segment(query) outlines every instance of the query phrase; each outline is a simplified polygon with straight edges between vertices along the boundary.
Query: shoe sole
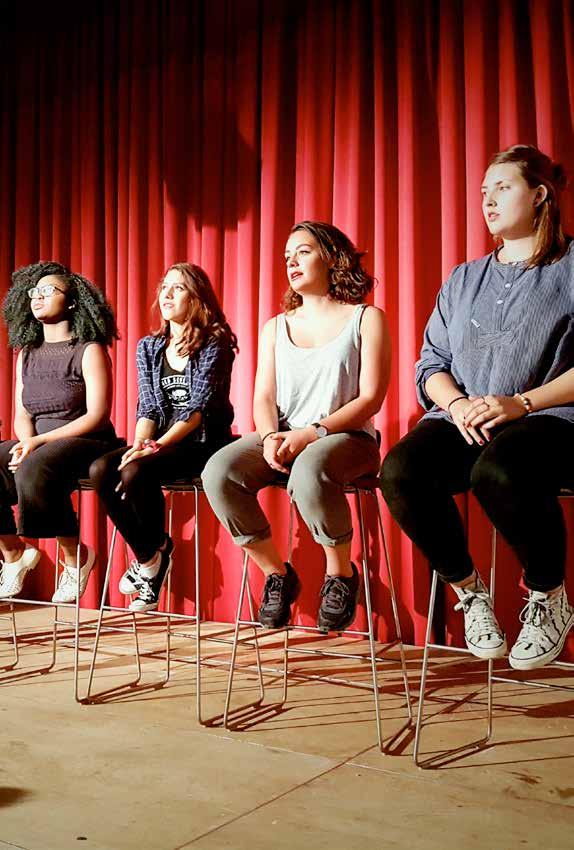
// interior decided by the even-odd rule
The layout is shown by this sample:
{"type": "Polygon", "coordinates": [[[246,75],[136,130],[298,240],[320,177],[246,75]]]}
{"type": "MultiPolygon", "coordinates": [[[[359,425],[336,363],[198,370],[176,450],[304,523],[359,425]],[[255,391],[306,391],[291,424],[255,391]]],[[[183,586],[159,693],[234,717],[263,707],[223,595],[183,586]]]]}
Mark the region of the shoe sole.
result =
{"type": "Polygon", "coordinates": [[[297,581],[295,587],[295,591],[289,605],[289,612],[286,621],[279,624],[261,617],[258,611],[257,620],[262,627],[273,629],[278,629],[287,627],[291,618],[291,607],[297,599],[301,590],[301,583],[296,573],[297,581]]]}
{"type": "Polygon", "coordinates": [[[552,652],[536,659],[516,659],[509,655],[509,664],[513,669],[525,671],[541,668],[548,665],[559,656],[563,649],[570,630],[574,625],[574,612],[570,618],[568,624],[565,628],[561,639],[552,652]]]}
{"type": "Polygon", "coordinates": [[[473,646],[465,641],[467,648],[472,655],[483,660],[494,660],[505,657],[507,653],[507,643],[505,638],[503,644],[499,647],[488,649],[481,649],[473,646]]]}

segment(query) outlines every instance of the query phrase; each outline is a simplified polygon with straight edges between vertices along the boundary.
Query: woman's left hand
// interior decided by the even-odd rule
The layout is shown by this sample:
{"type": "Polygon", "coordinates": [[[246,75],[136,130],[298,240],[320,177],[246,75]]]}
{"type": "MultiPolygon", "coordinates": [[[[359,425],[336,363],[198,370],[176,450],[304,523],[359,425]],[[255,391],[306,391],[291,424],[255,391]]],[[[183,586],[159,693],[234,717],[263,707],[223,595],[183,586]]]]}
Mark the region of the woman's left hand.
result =
{"type": "Polygon", "coordinates": [[[469,397],[471,405],[465,412],[465,426],[479,428],[483,433],[491,430],[500,425],[523,417],[527,414],[527,410],[520,400],[512,396],[503,396],[487,395],[478,397],[469,397]]]}
{"type": "Polygon", "coordinates": [[[34,449],[41,445],[41,440],[36,436],[24,438],[17,443],[10,449],[11,459],[9,463],[8,468],[13,472],[17,469],[25,458],[32,453],[34,449]]]}
{"type": "Polygon", "coordinates": [[[133,447],[127,450],[122,457],[118,467],[118,471],[122,470],[126,465],[139,458],[148,456],[154,453],[154,450],[152,446],[145,446],[147,447],[137,448],[133,447]]]}
{"type": "Polygon", "coordinates": [[[283,439],[281,445],[277,451],[277,456],[280,461],[287,465],[293,462],[294,460],[309,444],[317,439],[314,428],[308,427],[307,428],[295,429],[284,432],[277,432],[283,439]]]}

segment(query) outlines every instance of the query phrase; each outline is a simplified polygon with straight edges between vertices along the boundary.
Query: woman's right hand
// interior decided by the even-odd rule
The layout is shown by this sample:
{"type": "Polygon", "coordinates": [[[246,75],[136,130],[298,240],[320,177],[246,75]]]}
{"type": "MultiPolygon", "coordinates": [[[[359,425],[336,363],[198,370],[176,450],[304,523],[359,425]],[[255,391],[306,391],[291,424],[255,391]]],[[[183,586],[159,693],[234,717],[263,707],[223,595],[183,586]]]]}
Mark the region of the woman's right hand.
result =
{"type": "Polygon", "coordinates": [[[129,447],[126,451],[121,457],[120,463],[118,469],[122,468],[133,458],[131,457],[142,450],[143,446],[143,440],[139,439],[135,439],[133,445],[129,447]]]}
{"type": "Polygon", "coordinates": [[[448,410],[453,422],[456,426],[465,440],[470,445],[477,444],[482,446],[489,438],[487,434],[486,437],[479,428],[465,425],[465,417],[467,412],[473,405],[470,399],[461,397],[453,402],[450,406],[448,410]]]}
{"type": "Polygon", "coordinates": [[[288,473],[289,471],[282,463],[277,454],[278,450],[282,444],[284,437],[279,433],[273,433],[266,436],[263,442],[263,456],[268,465],[273,469],[280,472],[288,473]]]}

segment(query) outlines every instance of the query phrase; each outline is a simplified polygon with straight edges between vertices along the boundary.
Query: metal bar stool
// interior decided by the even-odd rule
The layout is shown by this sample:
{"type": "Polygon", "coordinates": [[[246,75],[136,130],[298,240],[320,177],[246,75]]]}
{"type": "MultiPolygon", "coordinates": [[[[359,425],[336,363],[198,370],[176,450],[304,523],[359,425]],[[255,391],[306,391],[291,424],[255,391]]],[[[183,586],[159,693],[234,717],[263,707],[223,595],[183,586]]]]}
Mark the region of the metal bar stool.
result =
{"type": "MultiPolygon", "coordinates": [[[[194,546],[195,566],[195,615],[175,614],[170,611],[171,597],[171,570],[164,586],[164,600],[166,600],[166,611],[156,611],[140,612],[139,616],[148,618],[159,617],[165,618],[166,622],[165,671],[163,680],[157,684],[160,688],[169,681],[171,670],[171,635],[188,637],[188,633],[172,631],[172,621],[190,621],[195,627],[196,702],[198,722],[203,723],[201,711],[201,637],[200,626],[201,622],[200,601],[200,548],[199,495],[204,491],[200,477],[165,483],[162,488],[167,497],[167,519],[168,533],[171,538],[173,527],[173,506],[174,496],[179,493],[194,493],[195,527],[195,542],[194,546]]],[[[124,632],[132,634],[134,638],[137,678],[127,686],[131,688],[136,687],[141,678],[141,655],[139,647],[136,612],[130,612],[125,608],[106,604],[113,561],[117,530],[114,526],[109,549],[106,572],[102,593],[86,696],[84,702],[94,701],[117,689],[112,689],[92,697],[91,691],[101,631],[124,632]],[[103,624],[104,612],[113,612],[122,616],[131,616],[131,627],[103,624]]],[[[124,550],[127,563],[127,545],[124,540],[124,550]]]]}
{"type": "MultiPolygon", "coordinates": [[[[341,657],[370,662],[372,683],[366,687],[373,692],[379,750],[383,750],[383,739],[381,725],[381,713],[379,700],[378,665],[387,659],[378,658],[375,644],[367,554],[367,543],[365,530],[362,499],[366,496],[374,499],[383,549],[397,639],[394,643],[398,643],[409,725],[412,720],[412,714],[407,670],[391,567],[382,520],[378,495],[380,487],[377,477],[364,477],[345,487],[345,492],[356,496],[362,553],[361,560],[368,628],[365,632],[348,628],[339,634],[367,637],[369,642],[369,654],[355,655],[324,650],[290,647],[288,641],[289,629],[296,629],[323,634],[317,627],[286,626],[276,631],[284,633],[283,664],[283,703],[287,698],[288,672],[288,653],[298,653],[318,655],[325,657],[341,657]]],[[[243,570],[238,603],[223,720],[223,725],[229,729],[229,713],[238,646],[239,642],[254,642],[261,702],[264,698],[265,693],[257,634],[264,627],[255,620],[253,602],[248,574],[249,556],[245,553],[243,561],[243,570]],[[239,638],[240,627],[253,628],[253,638],[239,638]],[[246,590],[250,620],[241,619],[246,590]]],[[[293,529],[294,505],[291,501],[289,521],[288,559],[291,560],[293,529]]],[[[320,680],[348,684],[355,684],[348,681],[319,676],[320,680]]],[[[271,485],[286,490],[286,483],[281,483],[271,485]]]]}
{"type": "MultiPolygon", "coordinates": [[[[423,726],[423,716],[426,682],[428,670],[429,650],[434,649],[463,654],[474,658],[468,649],[460,647],[451,647],[430,642],[430,638],[434,616],[438,574],[433,570],[423,659],[413,755],[415,763],[420,767],[425,767],[436,761],[437,757],[421,762],[419,758],[420,739],[423,726]]],[[[447,755],[453,755],[457,752],[478,750],[491,740],[493,728],[493,681],[515,684],[525,684],[540,688],[574,691],[574,686],[568,686],[544,683],[527,679],[517,679],[494,674],[494,660],[486,660],[486,677],[487,695],[486,728],[484,737],[467,745],[462,746],[452,751],[447,755]]],[[[497,546],[497,530],[493,525],[491,539],[490,594],[494,602],[497,546]]],[[[545,666],[574,670],[574,663],[555,661],[545,666]]],[[[560,499],[574,498],[574,491],[562,489],[559,495],[560,499]]]]}
{"type": "MultiPolygon", "coordinates": [[[[72,627],[74,632],[74,675],[74,697],[76,702],[81,702],[79,694],[80,607],[80,572],[78,568],[77,573],[76,601],[72,603],[55,603],[51,601],[36,600],[19,597],[14,597],[2,601],[11,607],[11,614],[13,622],[12,630],[15,659],[10,669],[14,668],[19,661],[18,642],[14,612],[14,605],[20,605],[25,604],[35,606],[54,607],[54,617],[52,629],[52,656],[49,666],[33,671],[29,674],[46,673],[52,670],[57,660],[57,647],[60,627],[72,627]],[[73,609],[74,615],[72,620],[60,619],[58,613],[58,608],[73,609]]],[[[76,558],[76,563],[80,564],[81,544],[82,493],[93,491],[93,487],[89,479],[80,479],[74,491],[77,495],[78,542],[76,558]]],[[[54,591],[58,588],[60,558],[60,547],[58,542],[56,548],[56,555],[54,591]]],[[[10,617],[9,613],[3,617],[10,617]]]]}
{"type": "Polygon", "coordinates": [[[10,638],[3,637],[2,640],[10,640],[12,644],[13,661],[4,663],[0,668],[1,670],[6,671],[12,670],[19,663],[19,652],[14,607],[13,602],[9,600],[7,601],[2,600],[0,607],[9,609],[9,613],[0,614],[0,620],[7,620],[10,624],[10,638]]]}

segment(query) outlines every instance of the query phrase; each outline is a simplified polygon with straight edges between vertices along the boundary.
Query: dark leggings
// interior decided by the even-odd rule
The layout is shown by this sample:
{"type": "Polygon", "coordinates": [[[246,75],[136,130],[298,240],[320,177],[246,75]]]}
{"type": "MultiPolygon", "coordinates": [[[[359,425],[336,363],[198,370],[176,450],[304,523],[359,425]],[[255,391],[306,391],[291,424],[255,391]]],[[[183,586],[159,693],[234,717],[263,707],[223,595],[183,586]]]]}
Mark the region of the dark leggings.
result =
{"type": "Polygon", "coordinates": [[[557,496],[561,487],[574,487],[574,425],[549,414],[525,417],[502,427],[484,447],[467,444],[456,427],[449,421],[442,419],[424,419],[387,454],[381,470],[382,491],[392,515],[403,530],[419,548],[445,581],[458,582],[468,577],[473,569],[462,521],[452,495],[471,490],[492,522],[514,549],[524,570],[525,585],[532,590],[547,591],[560,585],[564,578],[566,539],[564,519],[557,496]]]}
{"type": "Polygon", "coordinates": [[[140,562],[149,561],[165,540],[165,501],[160,484],[179,479],[190,479],[200,475],[208,459],[222,445],[213,446],[196,442],[182,442],[172,446],[168,446],[153,454],[149,454],[129,463],[119,472],[118,467],[125,448],[107,454],[95,461],[90,468],[90,477],[111,519],[140,562]],[[115,492],[121,479],[122,492],[115,492]]]}
{"type": "Polygon", "coordinates": [[[0,442],[0,535],[18,534],[32,538],[73,537],[78,534],[78,525],[71,499],[71,492],[76,488],[78,479],[87,477],[90,464],[96,458],[118,443],[85,437],[71,437],[46,443],[33,450],[21,463],[14,474],[7,468],[11,459],[10,450],[17,442],[13,440],[0,442]],[[18,503],[18,529],[16,526],[11,506],[18,503]]]}

